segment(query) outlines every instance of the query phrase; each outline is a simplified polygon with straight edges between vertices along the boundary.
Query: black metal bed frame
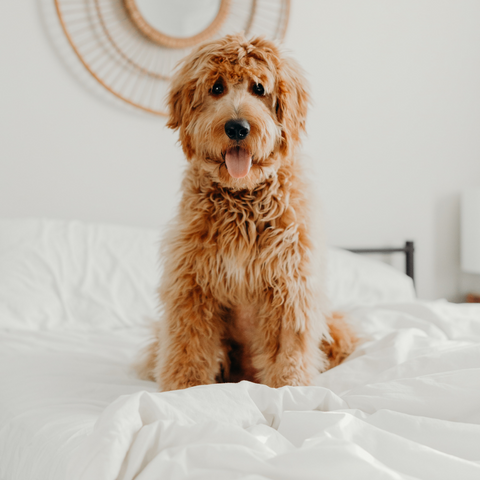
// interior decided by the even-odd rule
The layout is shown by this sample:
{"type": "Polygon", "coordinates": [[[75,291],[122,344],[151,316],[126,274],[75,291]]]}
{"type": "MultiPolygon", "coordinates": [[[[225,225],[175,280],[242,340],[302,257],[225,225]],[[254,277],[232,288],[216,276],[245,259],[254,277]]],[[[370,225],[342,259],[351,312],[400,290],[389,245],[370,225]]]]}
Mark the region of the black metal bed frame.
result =
{"type": "Polygon", "coordinates": [[[414,282],[414,253],[415,249],[413,241],[406,241],[404,247],[394,248],[367,248],[345,249],[353,253],[363,254],[374,253],[405,253],[405,272],[414,282]]]}

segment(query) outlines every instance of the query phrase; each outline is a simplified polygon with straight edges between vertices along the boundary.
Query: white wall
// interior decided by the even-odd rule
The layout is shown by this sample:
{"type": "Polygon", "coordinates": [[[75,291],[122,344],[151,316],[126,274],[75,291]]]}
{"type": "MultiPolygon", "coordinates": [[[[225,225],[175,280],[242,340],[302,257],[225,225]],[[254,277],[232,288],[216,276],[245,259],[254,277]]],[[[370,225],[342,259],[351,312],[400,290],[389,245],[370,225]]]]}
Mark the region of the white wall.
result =
{"type": "Polygon", "coordinates": [[[465,186],[480,185],[480,3],[476,0],[330,0],[326,1],[296,1],[287,42],[310,75],[315,105],[311,112],[306,150],[313,159],[326,214],[331,243],[341,245],[397,244],[400,240],[410,238],[416,240],[418,291],[427,298],[446,297],[454,299],[473,286],[474,278],[459,275],[459,191],[465,186]]]}
{"type": "MultiPolygon", "coordinates": [[[[309,136],[304,144],[323,203],[330,243],[345,246],[397,245],[408,239],[416,240],[418,292],[424,298],[446,297],[455,299],[466,290],[480,287],[478,277],[459,274],[459,193],[462,188],[480,184],[480,4],[479,0],[294,0],[286,44],[309,73],[314,103],[309,120],[309,136]]],[[[0,10],[0,216],[42,216],[113,222],[146,226],[161,226],[173,214],[184,161],[174,135],[164,128],[165,120],[126,108],[95,84],[73,55],[58,26],[51,0],[2,0],[0,10]]]]}

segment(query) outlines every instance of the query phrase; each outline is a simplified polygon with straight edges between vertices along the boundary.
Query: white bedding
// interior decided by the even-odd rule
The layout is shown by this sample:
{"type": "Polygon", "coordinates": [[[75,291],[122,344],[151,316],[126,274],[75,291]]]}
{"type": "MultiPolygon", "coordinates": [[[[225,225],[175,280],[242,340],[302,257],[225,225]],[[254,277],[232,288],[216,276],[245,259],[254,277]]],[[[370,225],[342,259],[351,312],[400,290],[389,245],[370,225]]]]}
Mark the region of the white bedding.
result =
{"type": "Polygon", "coordinates": [[[130,369],[131,361],[146,334],[146,329],[125,327],[103,331],[67,330],[54,327],[35,330],[0,329],[0,479],[7,480],[222,479],[385,479],[478,480],[480,476],[480,306],[454,305],[443,302],[413,302],[394,305],[368,306],[352,310],[350,320],[366,339],[364,343],[347,362],[318,377],[314,387],[272,389],[247,382],[199,387],[171,393],[157,393],[155,384],[138,380],[130,369]]]}
{"type": "Polygon", "coordinates": [[[327,256],[329,271],[328,288],[334,305],[350,311],[350,322],[365,341],[344,364],[319,376],[313,387],[273,389],[247,382],[199,387],[173,393],[157,393],[155,384],[137,379],[130,365],[148,335],[146,319],[156,316],[155,286],[158,276],[156,265],[158,234],[155,230],[43,220],[0,220],[0,480],[40,480],[267,479],[405,479],[458,480],[480,479],[480,306],[415,301],[411,280],[391,268],[345,252],[330,250],[327,256]]]}

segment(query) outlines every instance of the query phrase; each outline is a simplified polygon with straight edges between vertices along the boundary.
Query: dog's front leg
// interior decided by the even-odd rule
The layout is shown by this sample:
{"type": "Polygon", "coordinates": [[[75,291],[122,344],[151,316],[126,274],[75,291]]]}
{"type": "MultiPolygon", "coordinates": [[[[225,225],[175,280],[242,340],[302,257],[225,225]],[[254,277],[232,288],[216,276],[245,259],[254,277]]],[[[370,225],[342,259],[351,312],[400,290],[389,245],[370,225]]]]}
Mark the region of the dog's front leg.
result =
{"type": "Polygon", "coordinates": [[[259,312],[260,329],[255,348],[256,354],[253,359],[254,365],[258,372],[258,381],[273,387],[310,385],[312,380],[326,365],[325,354],[319,350],[319,341],[322,337],[322,325],[325,321],[321,314],[310,309],[311,299],[307,293],[301,289],[287,287],[283,289],[272,289],[265,297],[259,312]],[[290,297],[294,291],[294,298],[290,297]]]}
{"type": "Polygon", "coordinates": [[[159,371],[157,377],[162,391],[181,389],[193,386],[213,383],[220,370],[219,358],[220,354],[223,324],[218,313],[218,305],[215,299],[210,295],[206,295],[199,286],[193,283],[176,289],[179,294],[175,295],[170,291],[165,303],[165,317],[164,344],[158,364],[159,371]]]}

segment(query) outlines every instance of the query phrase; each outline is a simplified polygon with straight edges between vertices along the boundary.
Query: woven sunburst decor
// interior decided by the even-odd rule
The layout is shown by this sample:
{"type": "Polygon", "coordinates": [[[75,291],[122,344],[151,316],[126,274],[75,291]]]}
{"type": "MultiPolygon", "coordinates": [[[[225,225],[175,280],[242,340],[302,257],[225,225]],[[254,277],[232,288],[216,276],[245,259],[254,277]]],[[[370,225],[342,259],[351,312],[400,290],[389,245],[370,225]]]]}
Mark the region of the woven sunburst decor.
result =
{"type": "Polygon", "coordinates": [[[212,21],[204,28],[189,37],[178,36],[162,32],[145,19],[139,7],[139,0],[54,0],[61,25],[73,49],[85,67],[100,84],[117,97],[134,106],[157,115],[166,115],[164,103],[170,77],[175,66],[192,48],[201,42],[231,33],[243,31],[248,35],[264,35],[272,39],[283,39],[288,24],[290,0],[217,0],[218,8],[212,21]]]}

